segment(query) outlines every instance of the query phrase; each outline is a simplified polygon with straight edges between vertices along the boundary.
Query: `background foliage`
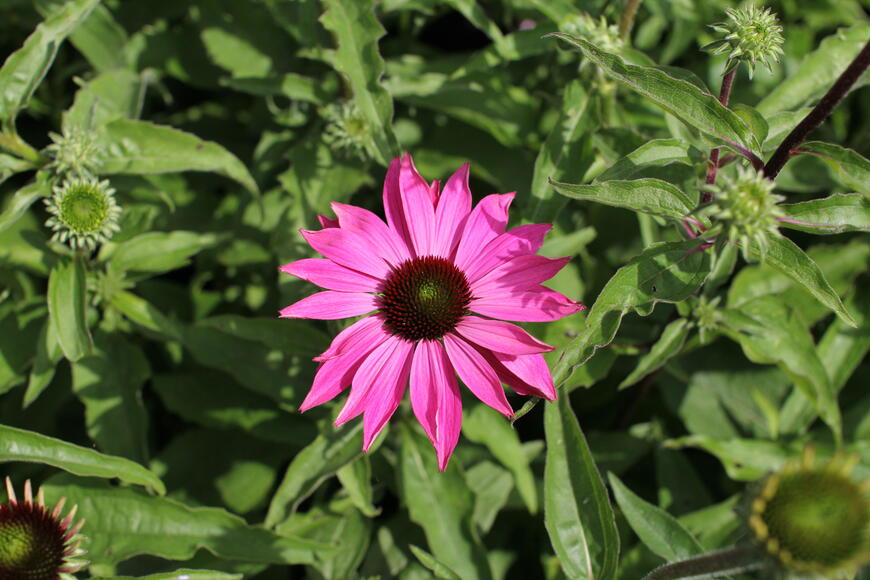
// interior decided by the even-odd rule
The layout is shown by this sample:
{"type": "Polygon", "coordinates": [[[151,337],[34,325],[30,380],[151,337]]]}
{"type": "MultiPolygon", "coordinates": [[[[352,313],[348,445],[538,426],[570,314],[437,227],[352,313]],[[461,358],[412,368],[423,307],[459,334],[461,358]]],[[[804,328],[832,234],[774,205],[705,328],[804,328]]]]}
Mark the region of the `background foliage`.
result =
{"type": "Polygon", "coordinates": [[[50,501],[63,496],[80,505],[93,577],[144,576],[191,568],[190,578],[448,578],[638,578],[657,565],[733,543],[743,536],[739,502],[746,483],[781,465],[811,441],[823,457],[841,445],[860,455],[859,477],[870,475],[870,367],[861,361],[870,347],[868,263],[867,212],[870,118],[864,78],[813,138],[816,153],[793,158],[776,180],[787,205],[855,191],[855,195],[788,209],[828,227],[783,230],[818,266],[803,262],[795,245],[779,241],[765,264],[745,263],[733,243],[693,252],[699,241],[683,239],[678,222],[697,205],[708,149],[728,138],[766,158],[870,37],[870,25],[860,0],[773,3],[785,29],[785,56],[772,72],[738,73],[730,112],[697,112],[691,103],[718,89],[725,60],[701,52],[728,2],[700,0],[644,0],[627,44],[617,41],[621,2],[552,0],[221,0],[125,2],[118,0],[8,0],[0,11],[0,90],[0,179],[0,459],[3,475],[42,482],[50,501]],[[360,422],[334,430],[330,407],[297,413],[321,353],[339,325],[276,319],[276,310],[312,292],[309,284],[278,275],[277,266],[312,254],[297,232],[341,200],[377,210],[386,162],[409,150],[426,179],[443,178],[468,159],[475,195],[517,190],[511,223],[555,222],[542,253],[574,258],[550,285],[593,308],[555,323],[527,325],[557,348],[550,361],[561,388],[559,402],[526,406],[513,428],[490,409],[466,398],[462,440],[446,473],[439,473],[430,445],[404,406],[374,451],[362,455],[360,422]],[[48,156],[49,134],[91,133],[103,151],[95,171],[117,190],[121,231],[96,252],[78,257],[50,239],[43,203],[59,176],[48,156]],[[585,38],[578,49],[544,34],[558,31],[585,38]]]}

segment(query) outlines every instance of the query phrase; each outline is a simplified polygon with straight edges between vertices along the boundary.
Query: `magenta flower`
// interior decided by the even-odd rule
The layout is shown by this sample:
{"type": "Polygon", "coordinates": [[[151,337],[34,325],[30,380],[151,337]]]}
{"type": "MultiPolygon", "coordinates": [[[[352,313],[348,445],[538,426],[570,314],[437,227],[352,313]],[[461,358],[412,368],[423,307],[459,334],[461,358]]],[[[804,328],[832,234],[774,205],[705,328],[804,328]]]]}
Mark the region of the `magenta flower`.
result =
{"type": "Polygon", "coordinates": [[[555,399],[555,387],[542,353],[553,349],[514,324],[495,319],[518,321],[553,321],[580,311],[585,307],[542,285],[568,263],[568,258],[552,259],[536,255],[551,224],[524,225],[506,232],[508,209],[515,193],[487,195],[474,209],[468,184],[469,164],[463,165],[448,181],[441,192],[437,180],[430,186],[418,173],[409,154],[391,161],[382,191],[387,223],[366,209],[333,202],[337,221],[320,216],[321,231],[300,231],[308,243],[326,259],[304,259],[282,266],[280,270],[327,289],[280,310],[284,318],[339,319],[369,314],[339,333],[325,352],[314,359],[321,362],[311,389],[300,408],[301,412],[333,399],[350,385],[350,395],[335,422],[338,426],[362,414],[364,423],[364,451],[368,449],[399,404],[409,383],[413,410],[436,449],[440,471],[445,469],[460,434],[462,410],[456,375],[484,403],[509,417],[514,414],[501,383],[511,386],[517,393],[555,399]]]}

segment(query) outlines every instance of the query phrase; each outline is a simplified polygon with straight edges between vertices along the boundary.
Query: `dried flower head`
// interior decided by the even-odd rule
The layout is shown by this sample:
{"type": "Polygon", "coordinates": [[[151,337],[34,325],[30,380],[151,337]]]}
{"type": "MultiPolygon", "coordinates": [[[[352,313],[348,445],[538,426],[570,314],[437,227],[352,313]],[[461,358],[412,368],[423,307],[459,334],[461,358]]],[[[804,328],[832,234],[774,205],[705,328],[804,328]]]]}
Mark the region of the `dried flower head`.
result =
{"type": "Polygon", "coordinates": [[[729,179],[724,175],[720,185],[708,185],[708,189],[713,195],[712,202],[701,208],[700,212],[714,222],[722,225],[729,240],[739,242],[745,259],[750,260],[750,248],[754,243],[763,261],[769,246],[769,237],[779,235],[778,219],[785,217],[785,213],[777,204],[783,200],[783,196],[773,193],[775,183],[765,178],[763,172],[749,168],[739,167],[737,177],[729,179]]]}
{"type": "Polygon", "coordinates": [[[92,178],[86,179],[65,180],[61,185],[54,187],[52,196],[45,200],[50,217],[45,224],[54,231],[53,240],[68,244],[72,249],[94,249],[97,244],[107,241],[119,228],[117,221],[121,211],[114,198],[114,190],[109,185],[109,181],[98,181],[92,178]]]}
{"type": "Polygon", "coordinates": [[[861,565],[870,561],[870,499],[868,495],[868,481],[857,483],[850,476],[858,457],[836,456],[826,464],[816,467],[812,448],[807,446],[801,460],[788,463],[782,470],[761,481],[751,503],[748,523],[754,537],[781,566],[793,572],[820,574],[827,578],[853,572],[861,565]]]}
{"type": "Polygon", "coordinates": [[[754,5],[739,9],[729,8],[725,10],[729,21],[710,25],[716,31],[726,35],[722,38],[702,48],[714,54],[729,54],[725,72],[730,72],[741,62],[746,62],[749,68],[749,75],[752,79],[756,63],[761,62],[771,71],[771,61],[779,62],[783,42],[782,29],[775,14],[768,8],[760,8],[754,5]]]}
{"type": "Polygon", "coordinates": [[[46,508],[41,488],[34,502],[30,480],[25,482],[23,501],[18,501],[10,480],[7,476],[6,483],[8,502],[0,505],[0,577],[4,580],[74,580],[73,574],[88,563],[79,557],[85,553],[79,546],[81,539],[78,533],[84,523],[84,519],[73,525],[76,507],[72,508],[65,517],[61,518],[65,500],[61,499],[51,512],[46,508]]]}
{"type": "Polygon", "coordinates": [[[95,176],[95,172],[102,162],[103,150],[95,138],[94,133],[81,131],[72,131],[64,134],[50,133],[52,144],[45,149],[51,160],[47,167],[54,171],[58,176],[69,177],[90,178],[95,176]]]}
{"type": "Polygon", "coordinates": [[[323,110],[322,114],[327,123],[324,133],[324,141],[333,148],[356,156],[363,160],[371,158],[371,146],[373,139],[369,125],[367,121],[357,107],[350,101],[326,106],[323,110]]]}

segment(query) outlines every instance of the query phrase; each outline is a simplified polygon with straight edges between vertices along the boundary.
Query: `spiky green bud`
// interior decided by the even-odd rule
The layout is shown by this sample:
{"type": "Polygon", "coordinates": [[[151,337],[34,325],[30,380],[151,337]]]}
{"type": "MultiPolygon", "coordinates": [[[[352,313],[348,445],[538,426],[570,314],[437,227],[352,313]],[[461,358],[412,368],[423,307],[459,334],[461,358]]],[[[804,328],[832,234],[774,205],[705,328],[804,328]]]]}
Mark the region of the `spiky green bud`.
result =
{"type": "Polygon", "coordinates": [[[761,8],[754,5],[739,9],[729,8],[725,10],[728,21],[711,25],[711,28],[726,36],[702,48],[714,54],[729,54],[725,72],[729,72],[742,62],[747,62],[750,78],[752,78],[756,63],[762,63],[771,71],[771,62],[779,62],[783,42],[782,29],[775,14],[768,8],[761,8]]]}
{"type": "Polygon", "coordinates": [[[561,23],[559,29],[564,32],[583,38],[604,51],[618,53],[624,48],[624,42],[619,34],[617,24],[609,24],[603,14],[598,20],[586,13],[581,14],[573,14],[565,18],[561,23]]]}
{"type": "Polygon", "coordinates": [[[51,160],[47,167],[60,177],[73,178],[90,178],[96,175],[96,170],[102,162],[103,150],[92,133],[80,131],[73,131],[63,134],[49,133],[52,143],[45,150],[51,160]]]}
{"type": "Polygon", "coordinates": [[[323,136],[324,142],[330,145],[333,149],[354,155],[363,160],[373,157],[371,148],[374,141],[369,124],[357,107],[351,102],[338,103],[325,106],[321,113],[327,123],[323,136]]]}
{"type": "Polygon", "coordinates": [[[117,221],[121,211],[114,198],[114,190],[109,185],[108,181],[98,181],[92,178],[88,179],[76,179],[65,181],[60,185],[53,188],[53,195],[45,200],[47,210],[51,215],[45,224],[54,231],[52,240],[67,244],[74,250],[81,249],[93,250],[97,245],[106,241],[119,229],[117,221]]]}

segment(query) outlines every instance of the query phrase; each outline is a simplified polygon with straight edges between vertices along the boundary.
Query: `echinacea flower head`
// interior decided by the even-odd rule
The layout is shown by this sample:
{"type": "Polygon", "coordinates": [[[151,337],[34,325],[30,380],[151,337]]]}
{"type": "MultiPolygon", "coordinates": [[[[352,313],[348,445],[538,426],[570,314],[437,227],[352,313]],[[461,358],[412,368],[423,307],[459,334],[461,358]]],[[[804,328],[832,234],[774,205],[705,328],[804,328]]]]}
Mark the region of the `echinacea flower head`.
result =
{"type": "Polygon", "coordinates": [[[62,134],[52,133],[48,134],[53,143],[46,148],[50,161],[47,167],[60,176],[71,177],[90,178],[96,175],[96,172],[103,160],[103,150],[93,132],[75,130],[62,134]]]}
{"type": "Polygon", "coordinates": [[[349,387],[351,392],[336,420],[337,426],[363,414],[364,447],[367,451],[410,387],[411,408],[435,447],[440,470],[444,470],[459,437],[462,411],[457,376],[479,400],[509,417],[513,414],[502,383],[520,394],[555,399],[553,379],[541,353],[553,350],[510,321],[553,321],[577,312],[585,307],[542,285],[566,265],[568,258],[552,259],[537,255],[550,224],[532,224],[506,230],[513,193],[488,195],[473,208],[466,163],[441,187],[437,181],[429,185],[417,171],[409,155],[391,161],[382,193],[387,223],[366,209],[333,202],[336,219],[321,217],[322,230],[301,232],[305,240],[325,258],[303,259],[281,267],[282,271],[326,288],[281,310],[282,318],[339,319],[366,315],[338,334],[324,353],[314,359],[320,362],[312,387],[299,409],[303,411],[331,400],[349,387]]]}
{"type": "Polygon", "coordinates": [[[756,63],[763,63],[768,69],[772,70],[771,62],[779,62],[783,44],[782,27],[779,23],[776,14],[769,9],[751,5],[740,9],[730,8],[725,9],[728,21],[711,25],[713,29],[726,36],[702,48],[714,54],[729,54],[725,73],[729,72],[742,62],[746,62],[749,68],[749,77],[752,78],[756,63]]]}
{"type": "Polygon", "coordinates": [[[115,200],[114,191],[110,186],[108,181],[99,181],[93,178],[86,179],[77,178],[68,180],[53,188],[53,195],[45,200],[47,210],[51,215],[45,224],[54,231],[52,239],[68,245],[74,250],[81,249],[93,250],[98,244],[106,241],[114,235],[119,229],[117,221],[121,211],[115,200]]]}
{"type": "Polygon", "coordinates": [[[84,523],[84,519],[73,525],[76,509],[72,508],[66,516],[62,517],[64,502],[63,498],[51,511],[46,508],[41,488],[34,502],[30,480],[25,483],[23,501],[17,499],[10,480],[7,476],[6,483],[8,502],[0,504],[0,579],[5,580],[74,580],[73,573],[81,569],[87,563],[79,558],[85,552],[79,548],[78,533],[84,523]]]}
{"type": "Polygon", "coordinates": [[[751,501],[751,511],[748,523],[754,537],[782,568],[798,573],[821,574],[828,578],[848,575],[870,560],[870,499],[868,495],[869,480],[862,483],[854,481],[850,475],[858,457],[836,456],[826,464],[816,465],[812,448],[807,447],[801,460],[789,462],[783,469],[770,475],[761,482],[751,501]]]}

